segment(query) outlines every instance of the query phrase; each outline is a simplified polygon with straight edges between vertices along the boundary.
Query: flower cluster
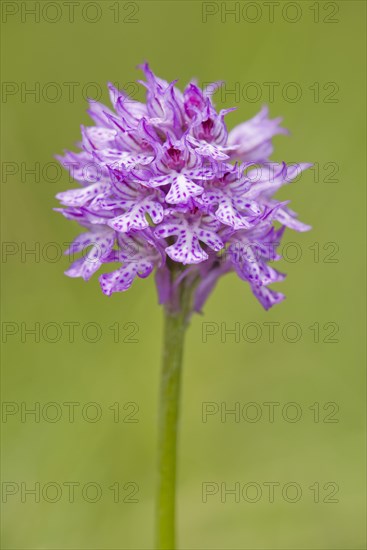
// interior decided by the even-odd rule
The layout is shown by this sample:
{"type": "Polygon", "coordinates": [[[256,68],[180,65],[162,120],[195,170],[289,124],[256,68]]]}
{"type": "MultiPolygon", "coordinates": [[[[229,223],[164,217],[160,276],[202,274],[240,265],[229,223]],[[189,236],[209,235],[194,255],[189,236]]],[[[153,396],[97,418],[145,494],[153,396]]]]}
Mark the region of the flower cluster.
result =
{"type": "Polygon", "coordinates": [[[104,264],[115,262],[119,264],[117,269],[101,275],[99,279],[105,295],[127,290],[136,276],[145,278],[155,270],[160,303],[172,302],[182,280],[195,287],[194,308],[199,312],[221,274],[233,271],[250,284],[253,293],[266,309],[283,299],[283,295],[268,288],[268,284],[283,280],[284,276],[268,264],[280,257],[275,253],[285,226],[300,231],[309,230],[284,203],[271,198],[283,184],[288,183],[310,164],[292,165],[269,163],[273,135],[287,132],[280,125],[281,119],[269,119],[266,107],[252,119],[239,125],[228,133],[223,117],[232,109],[216,111],[211,98],[215,85],[203,91],[192,81],[183,93],[174,85],[155,76],[146,63],[142,68],[148,82],[141,82],[147,89],[146,104],[138,102],[109,85],[113,111],[98,102],[91,101],[89,113],[96,126],[82,127],[81,153],[67,152],[59,159],[81,186],[75,189],[59,193],[57,197],[65,208],[57,209],[68,219],[76,221],[88,230],[76,238],[66,254],[83,253],[65,273],[71,277],[83,277],[86,281],[104,264]]]}

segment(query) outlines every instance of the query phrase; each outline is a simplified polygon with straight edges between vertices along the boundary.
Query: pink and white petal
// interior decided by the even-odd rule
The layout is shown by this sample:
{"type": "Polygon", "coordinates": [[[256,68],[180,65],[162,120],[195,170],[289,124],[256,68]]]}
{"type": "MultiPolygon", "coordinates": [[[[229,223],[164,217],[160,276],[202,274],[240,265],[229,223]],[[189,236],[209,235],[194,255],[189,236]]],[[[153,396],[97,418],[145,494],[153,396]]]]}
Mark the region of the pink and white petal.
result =
{"type": "Polygon", "coordinates": [[[310,230],[313,228],[309,225],[305,224],[301,222],[296,218],[291,215],[286,209],[280,208],[275,212],[274,219],[278,221],[287,227],[288,227],[299,232],[305,232],[310,230]]]}
{"type": "Polygon", "coordinates": [[[224,148],[211,144],[203,140],[198,140],[192,136],[187,136],[187,140],[195,146],[195,151],[199,154],[205,157],[210,157],[216,160],[225,160],[229,158],[229,155],[224,152],[224,148]]]}
{"type": "Polygon", "coordinates": [[[186,231],[182,231],[179,235],[175,243],[165,249],[168,256],[174,261],[179,262],[185,265],[188,264],[196,264],[208,259],[208,254],[200,247],[197,236],[186,231]]]}
{"type": "Polygon", "coordinates": [[[204,181],[208,181],[212,180],[215,176],[215,174],[212,168],[208,167],[200,167],[198,168],[189,170],[185,170],[184,173],[187,177],[195,180],[204,181]]]}
{"type": "Polygon", "coordinates": [[[125,233],[132,229],[132,225],[135,221],[135,228],[142,229],[148,226],[148,223],[145,219],[141,227],[141,215],[140,218],[140,224],[138,223],[138,219],[137,212],[134,212],[134,206],[129,211],[121,215],[114,218],[108,222],[109,227],[110,227],[116,231],[125,233]]]}
{"type": "Polygon", "coordinates": [[[133,282],[136,274],[133,264],[126,264],[126,265],[115,271],[101,275],[99,278],[99,280],[103,293],[108,296],[115,292],[119,292],[128,290],[133,282]]]}
{"type": "Polygon", "coordinates": [[[98,149],[105,148],[107,145],[115,140],[117,134],[117,130],[106,127],[96,126],[94,127],[89,127],[85,128],[85,132],[90,142],[94,147],[98,149]]]}
{"type": "Polygon", "coordinates": [[[94,237],[94,246],[98,251],[99,256],[102,262],[109,255],[113,248],[116,239],[114,231],[112,231],[106,228],[103,232],[97,233],[94,237]]]}
{"type": "Polygon", "coordinates": [[[89,115],[98,126],[102,126],[104,127],[109,125],[109,120],[107,117],[108,114],[113,115],[112,111],[100,102],[93,100],[89,100],[89,108],[87,111],[89,115]]]}
{"type": "Polygon", "coordinates": [[[221,250],[224,246],[224,243],[216,233],[208,230],[202,229],[197,232],[197,235],[198,239],[204,243],[212,249],[212,250],[217,251],[221,250]]]}
{"type": "Polygon", "coordinates": [[[161,204],[148,198],[146,198],[136,204],[133,204],[127,212],[109,221],[108,225],[115,230],[121,232],[126,232],[132,229],[142,230],[148,227],[149,223],[146,217],[148,213],[154,223],[160,223],[163,218],[163,208],[161,204]]]}
{"type": "Polygon", "coordinates": [[[70,190],[56,194],[56,198],[60,200],[61,203],[67,206],[83,206],[93,199],[98,195],[108,191],[110,187],[108,183],[96,183],[86,187],[70,190]]]}
{"type": "Polygon", "coordinates": [[[66,275],[70,277],[82,277],[86,281],[88,281],[94,273],[98,270],[102,263],[100,259],[97,250],[91,254],[89,253],[85,258],[81,258],[75,261],[65,272],[66,275]]]}
{"type": "Polygon", "coordinates": [[[159,238],[165,238],[173,235],[177,235],[180,231],[184,231],[183,230],[179,225],[179,223],[167,222],[163,224],[160,224],[158,228],[156,228],[155,233],[155,235],[159,238]]]}
{"type": "Polygon", "coordinates": [[[202,187],[196,184],[185,176],[184,174],[178,174],[174,177],[169,191],[165,198],[166,202],[170,204],[177,204],[181,203],[186,202],[192,197],[200,195],[203,191],[202,187]]]}
{"type": "Polygon", "coordinates": [[[257,216],[261,214],[262,213],[262,209],[260,207],[258,202],[251,200],[247,200],[247,197],[242,198],[238,197],[234,197],[233,201],[235,205],[238,210],[245,210],[252,214],[257,216]]]}
{"type": "Polygon", "coordinates": [[[275,305],[279,303],[285,299],[285,295],[281,293],[275,291],[265,286],[261,286],[253,285],[251,288],[252,292],[262,305],[266,311],[275,305]]]}
{"type": "Polygon", "coordinates": [[[313,165],[310,163],[300,163],[287,166],[286,163],[278,164],[280,163],[270,163],[272,164],[262,166],[260,176],[256,176],[257,170],[253,170],[247,174],[250,179],[256,177],[256,181],[249,190],[247,196],[250,198],[254,198],[263,193],[268,196],[274,193],[282,186],[289,183],[302,173],[305,170],[313,165]]]}
{"type": "Polygon", "coordinates": [[[304,171],[313,166],[313,164],[311,163],[295,163],[290,165],[286,165],[286,169],[285,178],[282,182],[281,184],[285,183],[289,183],[295,179],[297,177],[304,171]]]}
{"type": "Polygon", "coordinates": [[[71,264],[71,265],[64,273],[68,276],[72,278],[82,277],[84,263],[85,259],[83,258],[79,258],[71,264]]]}
{"type": "Polygon", "coordinates": [[[83,250],[88,246],[94,244],[93,235],[94,234],[90,232],[86,232],[77,236],[66,251],[64,253],[65,255],[69,255],[77,253],[83,250]]]}
{"type": "Polygon", "coordinates": [[[128,290],[132,284],[136,276],[143,278],[148,277],[154,268],[154,264],[148,260],[141,260],[136,263],[127,263],[119,269],[113,272],[101,275],[99,279],[102,290],[108,296],[115,292],[119,292],[128,290]]]}
{"type": "MultiPolygon", "coordinates": [[[[177,173],[171,173],[166,175],[155,178],[150,179],[148,182],[144,182],[146,185],[153,188],[167,185],[171,185],[175,180],[177,173]]],[[[143,180],[141,183],[143,184],[143,180]]]]}
{"type": "Polygon", "coordinates": [[[232,200],[227,197],[223,197],[219,204],[218,208],[215,213],[216,218],[224,224],[232,227],[235,229],[239,229],[251,226],[249,225],[234,208],[232,200]]]}

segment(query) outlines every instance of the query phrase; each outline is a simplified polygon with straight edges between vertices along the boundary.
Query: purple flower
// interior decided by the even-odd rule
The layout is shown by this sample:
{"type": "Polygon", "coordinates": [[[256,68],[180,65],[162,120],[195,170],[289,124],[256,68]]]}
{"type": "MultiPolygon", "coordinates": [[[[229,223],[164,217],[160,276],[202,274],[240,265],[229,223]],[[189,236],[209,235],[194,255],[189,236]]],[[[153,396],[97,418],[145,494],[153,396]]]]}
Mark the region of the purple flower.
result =
{"type": "Polygon", "coordinates": [[[291,166],[270,162],[273,135],[287,133],[280,125],[281,119],[269,119],[266,106],[252,119],[239,125],[228,133],[224,118],[232,109],[217,112],[211,98],[213,86],[203,91],[194,83],[190,83],[182,94],[175,86],[175,82],[169,83],[155,76],[146,63],[142,68],[146,77],[147,98],[145,104],[132,100],[125,94],[109,86],[114,112],[98,102],[91,102],[89,112],[96,126],[83,127],[79,153],[67,152],[59,160],[79,184],[78,188],[56,195],[65,208],[59,209],[66,218],[77,221],[87,230],[76,238],[67,253],[82,252],[82,257],[76,260],[65,273],[72,277],[83,277],[86,281],[104,264],[117,262],[117,270],[99,276],[102,290],[107,295],[129,289],[136,276],[143,278],[155,271],[160,302],[174,304],[183,279],[195,289],[193,307],[199,311],[221,275],[233,271],[249,284],[253,293],[266,310],[283,299],[283,295],[268,288],[271,283],[280,281],[285,277],[268,264],[280,258],[275,251],[286,226],[298,231],[306,231],[310,227],[297,220],[295,213],[288,209],[286,202],[280,202],[273,198],[274,193],[311,165],[303,163],[291,166]],[[280,228],[274,229],[274,222],[279,222],[280,228]]]}

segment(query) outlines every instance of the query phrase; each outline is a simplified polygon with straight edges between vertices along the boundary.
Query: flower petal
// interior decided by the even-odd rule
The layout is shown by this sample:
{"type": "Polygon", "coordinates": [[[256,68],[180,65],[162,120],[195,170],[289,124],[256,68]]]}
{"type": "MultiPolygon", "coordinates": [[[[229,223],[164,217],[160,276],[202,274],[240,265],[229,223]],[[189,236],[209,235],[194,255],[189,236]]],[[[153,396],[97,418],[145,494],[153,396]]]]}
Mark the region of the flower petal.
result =
{"type": "Polygon", "coordinates": [[[183,174],[177,174],[172,180],[171,186],[169,191],[165,198],[166,202],[170,204],[176,204],[186,202],[192,197],[200,195],[203,191],[203,188],[192,181],[183,174]]]}

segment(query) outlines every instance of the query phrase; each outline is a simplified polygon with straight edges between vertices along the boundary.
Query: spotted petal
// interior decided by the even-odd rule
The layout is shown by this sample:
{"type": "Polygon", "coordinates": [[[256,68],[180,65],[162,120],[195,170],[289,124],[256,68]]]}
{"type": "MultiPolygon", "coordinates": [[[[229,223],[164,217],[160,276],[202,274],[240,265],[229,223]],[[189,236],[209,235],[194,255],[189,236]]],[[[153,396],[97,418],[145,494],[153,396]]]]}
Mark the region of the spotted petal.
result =
{"type": "Polygon", "coordinates": [[[82,206],[94,199],[99,195],[104,194],[109,188],[109,183],[96,183],[83,188],[75,189],[59,193],[56,196],[64,205],[69,206],[82,206]]]}
{"type": "Polygon", "coordinates": [[[75,261],[64,273],[70,277],[81,277],[85,280],[89,280],[92,275],[98,270],[108,255],[111,251],[115,241],[115,236],[114,231],[104,229],[99,232],[91,232],[83,234],[77,237],[66,252],[67,254],[71,254],[82,251],[88,246],[93,245],[86,255],[75,261]]]}
{"type": "Polygon", "coordinates": [[[148,214],[156,225],[161,222],[163,218],[163,207],[157,200],[153,200],[148,196],[137,202],[132,204],[127,212],[114,218],[108,222],[109,226],[119,232],[126,232],[132,229],[141,230],[146,228],[150,225],[145,215],[148,214]]]}
{"type": "Polygon", "coordinates": [[[169,257],[174,261],[183,263],[184,265],[200,263],[208,258],[207,252],[200,246],[199,241],[204,243],[213,250],[218,251],[223,247],[223,243],[217,234],[206,227],[200,225],[201,221],[200,219],[189,222],[182,215],[175,220],[161,224],[155,231],[156,235],[161,238],[165,238],[171,236],[176,236],[177,238],[174,244],[169,246],[165,250],[169,257]]]}
{"type": "Polygon", "coordinates": [[[177,204],[187,202],[192,197],[200,195],[203,191],[203,188],[195,183],[184,174],[172,172],[173,173],[153,179],[149,181],[149,186],[154,187],[170,185],[170,189],[165,198],[166,202],[170,204],[177,204]]]}
{"type": "Polygon", "coordinates": [[[115,292],[119,292],[128,290],[132,284],[136,276],[143,278],[148,277],[154,268],[154,263],[146,259],[140,259],[139,261],[127,263],[116,271],[101,275],[99,279],[103,293],[108,296],[115,292]]]}

